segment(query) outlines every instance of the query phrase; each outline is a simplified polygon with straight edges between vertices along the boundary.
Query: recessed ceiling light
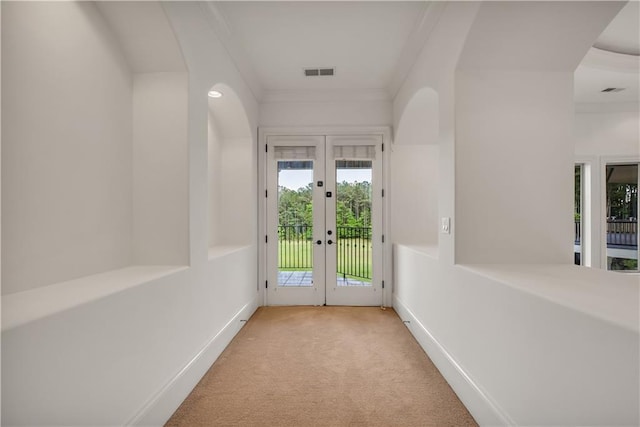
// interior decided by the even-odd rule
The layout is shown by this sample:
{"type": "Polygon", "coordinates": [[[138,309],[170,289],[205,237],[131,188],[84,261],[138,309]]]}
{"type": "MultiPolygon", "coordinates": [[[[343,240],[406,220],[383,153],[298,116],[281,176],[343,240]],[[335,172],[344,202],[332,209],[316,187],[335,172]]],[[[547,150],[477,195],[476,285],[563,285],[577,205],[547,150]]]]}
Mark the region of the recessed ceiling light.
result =
{"type": "Polygon", "coordinates": [[[222,93],[216,90],[212,90],[208,92],[208,96],[212,98],[220,98],[224,95],[222,93]]]}

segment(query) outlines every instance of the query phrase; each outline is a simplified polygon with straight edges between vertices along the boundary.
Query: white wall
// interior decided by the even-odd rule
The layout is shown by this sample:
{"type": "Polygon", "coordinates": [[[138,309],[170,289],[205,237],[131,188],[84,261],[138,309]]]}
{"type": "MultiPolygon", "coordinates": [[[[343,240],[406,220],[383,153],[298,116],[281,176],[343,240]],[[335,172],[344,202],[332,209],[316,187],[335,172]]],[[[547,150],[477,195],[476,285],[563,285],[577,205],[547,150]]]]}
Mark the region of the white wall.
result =
{"type": "Polygon", "coordinates": [[[456,261],[463,263],[571,263],[571,227],[573,187],[571,177],[574,153],[573,129],[574,125],[573,72],[599,34],[620,9],[623,3],[571,3],[504,2],[482,4],[459,60],[456,85],[456,261]]]}
{"type": "Polygon", "coordinates": [[[439,151],[437,145],[428,145],[410,146],[398,144],[396,140],[391,152],[390,177],[391,188],[390,197],[391,234],[392,242],[416,245],[438,246],[438,195],[439,173],[439,151]]]}
{"type": "Polygon", "coordinates": [[[239,139],[220,139],[211,124],[211,119],[209,138],[209,178],[210,182],[209,203],[209,247],[244,245],[255,243],[257,234],[255,218],[255,171],[257,167],[257,161],[255,155],[254,141],[251,137],[239,139]]]}
{"type": "MultiPolygon", "coordinates": [[[[188,267],[135,266],[3,297],[2,366],[2,425],[163,425],[258,305],[256,241],[209,256],[208,238],[207,91],[220,80],[235,90],[245,109],[250,129],[257,129],[257,104],[222,46],[218,43],[198,3],[166,3],[162,5],[176,33],[189,70],[188,98],[182,92],[187,83],[181,74],[154,74],[164,71],[144,66],[146,74],[136,76],[136,95],[135,108],[149,107],[136,120],[136,158],[121,172],[113,163],[104,167],[115,176],[112,186],[125,174],[131,185],[132,168],[144,167],[135,190],[141,193],[132,201],[131,186],[127,194],[129,216],[138,208],[139,219],[159,209],[158,218],[149,218],[148,228],[161,231],[158,248],[140,247],[140,255],[152,259],[182,257],[186,245],[188,267]],[[185,100],[189,111],[185,129],[179,120],[158,123],[169,111],[181,116],[185,100]],[[151,141],[158,138],[157,144],[174,154],[171,164],[164,154],[153,152],[151,141]],[[169,239],[173,239],[179,252],[168,254],[169,239]],[[159,128],[150,129],[142,125],[155,121],[159,128]],[[180,135],[188,135],[187,145],[182,145],[180,135]],[[156,93],[167,84],[167,93],[156,93]]],[[[33,3],[16,6],[28,8],[33,14],[2,17],[41,28],[32,15],[51,16],[69,8],[92,8],[91,3],[33,3]]],[[[84,20],[81,14],[68,14],[45,23],[72,29],[84,20]]],[[[101,223],[86,230],[84,250],[91,250],[90,242],[101,234],[101,223]]],[[[66,89],[73,90],[92,76],[80,71],[66,89]]],[[[255,204],[246,211],[247,228],[257,223],[255,204]]],[[[85,34],[71,31],[67,39],[76,42],[87,38],[85,34]]],[[[82,112],[70,111],[58,118],[66,123],[82,112]]],[[[22,117],[22,127],[39,128],[38,123],[22,117]]],[[[103,30],[99,20],[86,27],[88,32],[103,30]]],[[[127,229],[127,248],[132,248],[131,217],[127,229]]],[[[83,52],[80,57],[88,62],[95,58],[95,52],[83,52]]],[[[27,58],[21,58],[18,65],[34,72],[27,58]]],[[[129,125],[128,157],[134,156],[129,125]]],[[[161,15],[140,13],[139,20],[156,18],[161,15]]],[[[64,205],[53,199],[50,209],[64,209],[64,205]]],[[[22,189],[20,197],[29,197],[31,189],[22,189]]],[[[251,156],[255,158],[255,141],[250,142],[251,156]]],[[[93,147],[88,153],[98,155],[100,147],[93,147]]],[[[131,118],[132,94],[129,90],[129,114],[131,118]]],[[[115,126],[105,126],[103,131],[108,134],[115,126]]],[[[57,80],[49,84],[55,89],[61,84],[57,80]]],[[[78,159],[77,149],[70,155],[74,161],[78,159]]],[[[248,180],[255,183],[255,168],[248,180]]],[[[78,178],[92,177],[89,170],[78,178]]],[[[110,38],[108,30],[100,36],[110,38]]],[[[15,92],[10,99],[20,99],[15,92]]],[[[35,167],[28,161],[25,168],[35,167]]],[[[146,234],[139,239],[152,239],[146,234]]]]}
{"type": "Polygon", "coordinates": [[[209,203],[209,248],[225,246],[246,245],[254,243],[257,237],[256,204],[256,174],[257,168],[256,147],[242,102],[231,88],[223,84],[217,84],[212,88],[223,94],[222,98],[209,98],[208,133],[209,203]]]}
{"type": "Polygon", "coordinates": [[[131,262],[132,195],[131,154],[132,112],[132,77],[129,67],[104,21],[92,3],[32,3],[10,2],[3,4],[2,35],[3,134],[2,198],[3,294],[18,292],[85,275],[121,267],[131,262]]]}
{"type": "Polygon", "coordinates": [[[573,129],[572,72],[534,73],[492,71],[459,72],[457,76],[456,95],[457,106],[456,125],[456,261],[460,263],[571,263],[571,257],[573,196],[572,175],[574,152],[572,141],[573,129]]]}
{"type": "Polygon", "coordinates": [[[189,246],[188,237],[188,169],[187,130],[188,74],[182,72],[136,73],[134,80],[133,109],[134,128],[133,137],[133,231],[134,263],[156,265],[184,265],[188,263],[189,246]]]}
{"type": "MultiPolygon", "coordinates": [[[[438,217],[446,217],[453,218],[453,228],[455,232],[455,171],[454,167],[455,157],[455,115],[454,100],[455,72],[457,61],[480,3],[447,2],[442,8],[430,8],[439,15],[437,22],[407,77],[395,97],[393,103],[393,123],[401,137],[403,131],[401,127],[405,111],[410,111],[412,103],[420,93],[436,93],[438,102],[438,133],[437,142],[439,156],[438,165],[438,188],[437,195],[438,217]]],[[[438,255],[440,260],[447,263],[454,263],[454,234],[440,234],[438,238],[438,255]]],[[[413,206],[394,203],[394,211],[410,210],[413,206]]],[[[422,131],[429,135],[430,129],[428,128],[422,131]]],[[[420,129],[419,126],[411,126],[412,129],[420,129]]],[[[431,117],[425,120],[431,124],[431,117]]],[[[413,145],[406,150],[415,149],[413,145]]],[[[425,140],[432,141],[428,136],[425,140]]],[[[399,145],[404,144],[400,140],[399,145]]]]}
{"type": "Polygon", "coordinates": [[[638,315],[639,290],[633,277],[567,265],[495,267],[495,274],[486,274],[456,266],[450,266],[412,249],[400,246],[395,248],[396,280],[399,285],[394,306],[407,325],[480,425],[589,425],[628,426],[640,423],[640,391],[638,315]],[[610,315],[605,317],[589,312],[585,307],[605,309],[610,315]],[[611,303],[617,296],[625,300],[621,303],[611,303]]]}
{"type": "MultiPolygon", "coordinates": [[[[638,423],[638,290],[633,277],[608,276],[614,274],[571,266],[572,166],[574,161],[572,75],[575,66],[621,4],[505,2],[499,3],[447,3],[426,45],[394,101],[394,123],[402,123],[403,111],[410,106],[411,98],[425,87],[436,90],[439,100],[439,217],[452,217],[452,235],[439,234],[438,257],[420,247],[394,246],[394,307],[480,425],[560,425],[605,424],[634,425],[638,423]],[[623,315],[628,321],[614,325],[607,316],[595,315],[596,307],[623,315]],[[555,44],[553,31],[564,31],[571,27],[571,34],[555,44]],[[541,288],[563,298],[561,304],[540,292],[541,288]],[[611,292],[611,284],[622,282],[618,292],[611,292]],[[460,262],[497,263],[460,266],[460,262]],[[501,272],[492,276],[480,267],[501,272]]],[[[412,208],[407,201],[393,208],[395,212],[412,208]]],[[[405,148],[419,154],[418,149],[410,146],[405,148]]]]}
{"type": "MultiPolygon", "coordinates": [[[[189,91],[189,125],[190,191],[189,198],[191,258],[192,262],[208,253],[209,243],[209,226],[208,207],[210,202],[208,180],[201,181],[199,177],[208,177],[208,117],[209,113],[207,92],[215,85],[221,83],[233,89],[241,102],[245,113],[249,129],[257,129],[258,105],[251,91],[238,72],[223,46],[217,38],[200,4],[185,4],[163,3],[179,40],[190,72],[189,91]]],[[[257,223],[257,205],[254,204],[249,210],[257,223]]],[[[254,168],[252,182],[257,182],[257,172],[254,168]]],[[[255,149],[257,143],[254,141],[251,146],[255,149]]]]}
{"type": "Polygon", "coordinates": [[[253,138],[248,138],[231,140],[227,139],[224,144],[221,168],[221,183],[219,203],[217,209],[220,215],[218,224],[220,243],[224,245],[243,245],[254,244],[257,238],[256,203],[256,181],[255,172],[257,168],[257,162],[255,154],[255,145],[253,138]]]}
{"type": "Polygon", "coordinates": [[[3,319],[2,347],[2,425],[65,425],[76,426],[99,425],[163,425],[228,343],[257,306],[253,298],[256,293],[254,255],[250,247],[212,259],[209,263],[138,283],[125,289],[4,330],[7,319],[3,319]]]}
{"type": "Polygon", "coordinates": [[[285,98],[281,102],[273,102],[268,99],[260,105],[259,125],[263,127],[277,127],[324,126],[328,127],[337,126],[389,126],[392,122],[392,109],[390,101],[382,99],[365,99],[352,101],[336,100],[321,100],[306,102],[285,98]]]}
{"type": "Polygon", "coordinates": [[[576,145],[575,150],[576,156],[638,156],[640,152],[640,114],[637,109],[630,111],[596,111],[592,112],[582,111],[577,111],[575,115],[575,135],[576,145]]]}
{"type": "Polygon", "coordinates": [[[396,125],[394,143],[398,145],[422,145],[426,144],[437,145],[440,143],[440,106],[437,92],[427,86],[418,90],[406,105],[402,111],[402,115],[395,120],[396,125]]]}
{"type": "Polygon", "coordinates": [[[398,243],[429,246],[433,249],[437,249],[439,228],[439,187],[440,173],[439,169],[440,119],[440,107],[437,94],[433,89],[426,87],[418,90],[404,108],[401,117],[396,120],[398,124],[390,153],[390,191],[391,242],[398,243]]]}
{"type": "Polygon", "coordinates": [[[222,148],[223,138],[219,130],[219,125],[216,124],[215,117],[210,110],[208,117],[208,175],[209,189],[208,193],[209,201],[208,209],[209,215],[208,225],[209,235],[209,247],[222,245],[222,239],[221,234],[222,230],[220,226],[221,222],[222,210],[217,208],[221,199],[222,183],[222,148]]]}

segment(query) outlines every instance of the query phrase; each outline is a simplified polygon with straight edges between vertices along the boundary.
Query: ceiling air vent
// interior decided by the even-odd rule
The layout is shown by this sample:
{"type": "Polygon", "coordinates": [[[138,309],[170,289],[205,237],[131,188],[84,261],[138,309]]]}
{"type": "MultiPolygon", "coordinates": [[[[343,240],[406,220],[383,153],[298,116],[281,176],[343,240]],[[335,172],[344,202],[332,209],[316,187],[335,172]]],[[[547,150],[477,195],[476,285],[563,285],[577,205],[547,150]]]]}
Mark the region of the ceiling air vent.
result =
{"type": "Polygon", "coordinates": [[[305,68],[304,70],[304,74],[306,77],[325,76],[334,76],[335,72],[335,68],[305,68]]]}
{"type": "Polygon", "coordinates": [[[611,88],[606,88],[601,91],[601,92],[608,93],[619,92],[624,90],[626,88],[617,88],[609,87],[611,88]]]}

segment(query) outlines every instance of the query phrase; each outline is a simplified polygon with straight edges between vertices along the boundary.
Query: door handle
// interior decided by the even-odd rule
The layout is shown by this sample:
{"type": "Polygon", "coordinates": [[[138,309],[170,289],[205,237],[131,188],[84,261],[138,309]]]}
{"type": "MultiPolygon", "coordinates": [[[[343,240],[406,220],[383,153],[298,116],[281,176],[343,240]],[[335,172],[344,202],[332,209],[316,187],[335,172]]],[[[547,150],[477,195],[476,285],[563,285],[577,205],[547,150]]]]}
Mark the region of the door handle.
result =
{"type": "Polygon", "coordinates": [[[321,245],[322,243],[322,241],[321,240],[317,240],[316,243],[317,245],[321,245]]]}
{"type": "Polygon", "coordinates": [[[329,245],[330,245],[334,242],[332,240],[328,240],[327,243],[329,245]]]}

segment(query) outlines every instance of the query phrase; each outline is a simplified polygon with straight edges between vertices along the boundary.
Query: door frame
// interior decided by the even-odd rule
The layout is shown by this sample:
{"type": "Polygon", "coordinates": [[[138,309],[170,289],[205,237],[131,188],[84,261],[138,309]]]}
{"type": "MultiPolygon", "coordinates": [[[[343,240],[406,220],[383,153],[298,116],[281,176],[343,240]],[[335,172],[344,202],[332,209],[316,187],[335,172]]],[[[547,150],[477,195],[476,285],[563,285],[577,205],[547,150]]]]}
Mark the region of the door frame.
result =
{"type": "Polygon", "coordinates": [[[267,140],[268,136],[363,136],[378,135],[382,137],[383,150],[382,155],[382,190],[384,194],[381,207],[382,221],[382,235],[384,239],[382,246],[382,279],[384,283],[382,290],[382,306],[391,307],[393,303],[392,266],[391,245],[389,237],[389,208],[388,203],[390,195],[389,188],[389,152],[391,148],[391,127],[362,127],[258,127],[258,201],[259,213],[258,240],[259,244],[258,253],[258,287],[260,291],[263,305],[267,305],[266,283],[267,279],[267,246],[265,239],[267,232],[266,214],[267,210],[267,199],[266,195],[267,185],[267,158],[266,154],[267,140]]]}
{"type": "MultiPolygon", "coordinates": [[[[265,199],[267,213],[275,213],[275,215],[266,215],[266,228],[265,235],[269,235],[269,240],[264,239],[266,251],[265,271],[269,285],[265,292],[267,301],[273,296],[273,301],[278,300],[277,305],[309,305],[310,300],[315,305],[323,305],[325,300],[325,269],[319,267],[325,265],[325,242],[321,246],[321,251],[312,243],[312,286],[278,287],[278,247],[277,226],[279,221],[278,208],[277,185],[278,181],[277,164],[278,160],[273,157],[275,150],[271,149],[266,154],[267,185],[266,191],[273,195],[265,199]]],[[[316,182],[321,181],[326,182],[325,173],[325,151],[326,136],[304,135],[306,136],[269,136],[266,143],[271,146],[287,146],[291,147],[304,146],[315,146],[315,155],[313,161],[312,193],[313,219],[313,234],[310,239],[313,243],[317,240],[325,241],[326,237],[324,233],[325,224],[325,187],[316,186],[316,182]]]]}
{"type": "MultiPolygon", "coordinates": [[[[607,261],[607,253],[606,200],[607,195],[606,182],[606,167],[610,165],[616,165],[637,164],[640,172],[640,156],[600,156],[599,169],[599,196],[598,207],[591,219],[591,222],[598,221],[600,228],[599,232],[600,242],[600,260],[599,264],[601,269],[608,271],[616,271],[614,270],[608,270],[607,261]]],[[[640,263],[640,244],[637,251],[638,260],[640,263]]],[[[638,271],[630,270],[626,272],[637,273],[640,269],[640,264],[638,271]]],[[[638,180],[640,185],[640,174],[639,172],[638,180]]],[[[637,202],[640,204],[640,200],[637,202]]]]}

